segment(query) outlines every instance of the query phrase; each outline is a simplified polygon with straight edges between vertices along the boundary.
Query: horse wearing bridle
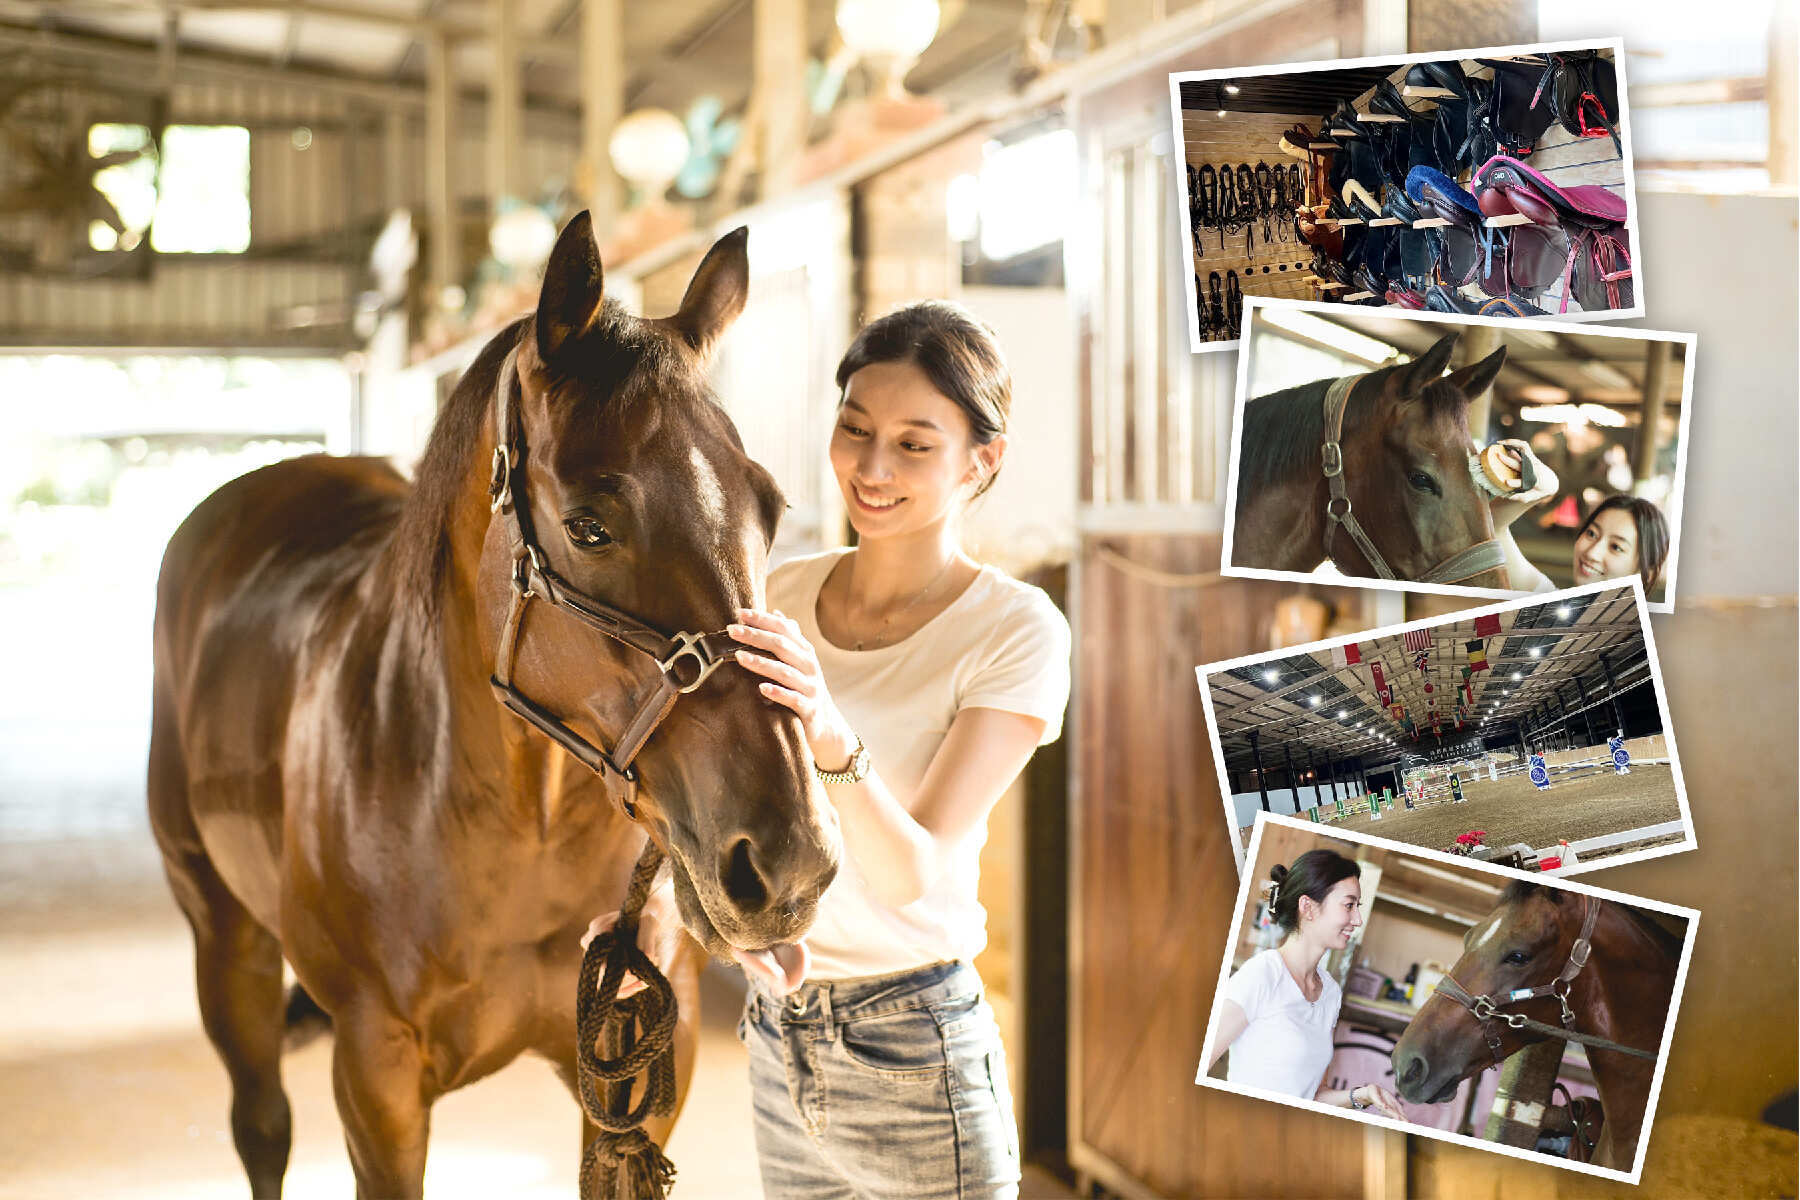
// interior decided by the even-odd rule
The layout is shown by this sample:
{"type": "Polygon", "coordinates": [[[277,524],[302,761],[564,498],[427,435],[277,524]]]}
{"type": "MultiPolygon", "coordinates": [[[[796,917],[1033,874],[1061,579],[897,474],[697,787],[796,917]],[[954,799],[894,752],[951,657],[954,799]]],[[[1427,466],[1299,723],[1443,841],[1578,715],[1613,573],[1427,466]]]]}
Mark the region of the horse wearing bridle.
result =
{"type": "MultiPolygon", "coordinates": [[[[433,1101],[532,1051],[575,1086],[578,939],[593,916],[618,908],[646,837],[667,857],[684,926],[708,952],[760,949],[800,937],[838,866],[838,839],[795,718],[763,699],[720,632],[738,607],[757,606],[782,496],[709,393],[704,370],[719,337],[742,309],[749,283],[744,230],[723,237],[701,262],[676,315],[639,320],[609,300],[585,213],[565,228],[548,262],[537,310],[490,340],[441,410],[412,486],[383,461],[316,456],[276,464],[226,484],[194,510],[170,540],[158,585],[149,810],[174,894],[193,928],[201,1016],[232,1080],[231,1128],[254,1196],[279,1196],[290,1145],[289,1105],[279,1078],[287,1010],[314,1001],[334,1027],[333,1084],[361,1197],[419,1196],[433,1101]],[[284,957],[306,995],[283,999],[284,957]]],[[[679,1092],[692,1072],[700,955],[690,944],[669,976],[681,1010],[673,1044],[679,1092]]],[[[673,1113],[651,1119],[649,1137],[666,1140],[673,1113]]]]}
{"type": "Polygon", "coordinates": [[[1506,347],[1445,376],[1443,371],[1461,334],[1451,333],[1412,362],[1333,380],[1322,380],[1255,398],[1245,405],[1240,442],[1231,562],[1238,567],[1305,572],[1328,560],[1346,575],[1506,589],[1509,585],[1486,496],[1476,482],[1475,446],[1467,422],[1468,405],[1489,387],[1505,361],[1506,347]]]}
{"type": "Polygon", "coordinates": [[[1678,939],[1647,917],[1610,901],[1519,880],[1508,886],[1495,910],[1465,935],[1465,952],[1413,1019],[1393,1050],[1394,1078],[1401,1096],[1416,1103],[1442,1103],[1453,1097],[1460,1082],[1502,1062],[1525,1046],[1551,1039],[1584,1045],[1606,1118],[1596,1144],[1586,1148],[1595,1164],[1626,1172],[1632,1168],[1673,996],[1680,955],[1678,939]]]}

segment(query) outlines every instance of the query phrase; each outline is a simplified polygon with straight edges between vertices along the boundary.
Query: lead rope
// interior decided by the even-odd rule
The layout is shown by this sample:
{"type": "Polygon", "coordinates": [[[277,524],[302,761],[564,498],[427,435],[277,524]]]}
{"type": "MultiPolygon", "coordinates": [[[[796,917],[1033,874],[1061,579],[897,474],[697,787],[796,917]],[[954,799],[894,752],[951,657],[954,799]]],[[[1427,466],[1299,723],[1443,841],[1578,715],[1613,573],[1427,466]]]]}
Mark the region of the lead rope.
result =
{"type": "Polygon", "coordinates": [[[601,1130],[583,1152],[579,1179],[581,1200],[665,1200],[674,1180],[675,1166],[641,1128],[647,1117],[671,1114],[675,1098],[673,1037],[678,1005],[671,984],[637,946],[638,919],[664,855],[654,842],[647,842],[634,870],[616,925],[590,942],[579,970],[576,1012],[578,1095],[584,1114],[601,1130]],[[642,982],[646,990],[622,999],[617,994],[627,971],[642,982]],[[633,1080],[641,1073],[646,1075],[643,1092],[635,1107],[631,1102],[633,1080]]]}

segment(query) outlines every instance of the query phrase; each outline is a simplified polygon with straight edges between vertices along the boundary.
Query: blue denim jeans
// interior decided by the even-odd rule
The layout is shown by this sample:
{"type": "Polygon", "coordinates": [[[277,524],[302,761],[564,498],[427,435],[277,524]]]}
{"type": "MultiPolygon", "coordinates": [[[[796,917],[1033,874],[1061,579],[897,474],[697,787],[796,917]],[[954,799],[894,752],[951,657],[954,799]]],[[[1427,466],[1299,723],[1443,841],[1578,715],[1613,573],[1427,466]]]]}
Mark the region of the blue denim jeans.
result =
{"type": "Polygon", "coordinates": [[[752,987],[737,1032],[749,1050],[758,1155],[766,1200],[985,1200],[1017,1197],[1020,1177],[1016,1128],[1002,1045],[977,972],[968,963],[943,963],[888,976],[808,983],[780,1000],[752,987]]]}

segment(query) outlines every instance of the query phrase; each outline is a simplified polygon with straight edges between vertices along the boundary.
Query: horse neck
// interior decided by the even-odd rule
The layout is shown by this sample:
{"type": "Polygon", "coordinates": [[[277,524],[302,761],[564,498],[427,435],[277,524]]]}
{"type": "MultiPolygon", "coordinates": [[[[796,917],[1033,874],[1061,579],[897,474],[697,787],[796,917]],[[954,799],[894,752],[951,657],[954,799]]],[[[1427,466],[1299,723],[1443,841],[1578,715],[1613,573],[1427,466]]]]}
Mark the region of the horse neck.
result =
{"type": "MultiPolygon", "coordinates": [[[[1577,1028],[1630,1047],[1653,1050],[1659,1048],[1668,1013],[1666,1001],[1661,1013],[1647,1018],[1646,996],[1672,997],[1675,964],[1667,960],[1663,950],[1627,916],[1606,902],[1594,934],[1592,957],[1582,976],[1587,985],[1578,994],[1577,1028]]],[[[1651,1060],[1590,1047],[1588,1057],[1609,1125],[1635,1139],[1641,1126],[1656,1063],[1651,1060]]]]}
{"type": "MultiPolygon", "coordinates": [[[[1232,556],[1234,565],[1284,571],[1310,571],[1324,561],[1324,509],[1328,494],[1324,477],[1315,471],[1312,476],[1291,478],[1274,487],[1268,487],[1239,505],[1232,556]]],[[[1354,552],[1347,537],[1340,540],[1354,552]]]]}

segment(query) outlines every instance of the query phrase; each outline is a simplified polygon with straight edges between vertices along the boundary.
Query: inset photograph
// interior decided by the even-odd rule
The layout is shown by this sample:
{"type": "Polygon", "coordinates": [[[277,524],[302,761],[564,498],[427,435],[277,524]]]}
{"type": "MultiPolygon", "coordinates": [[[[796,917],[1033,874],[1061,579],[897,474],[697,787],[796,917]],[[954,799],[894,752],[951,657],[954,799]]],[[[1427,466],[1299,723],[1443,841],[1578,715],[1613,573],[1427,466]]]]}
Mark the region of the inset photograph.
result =
{"type": "Polygon", "coordinates": [[[1260,813],[1286,815],[1526,871],[1572,874],[1696,847],[1660,670],[1636,579],[1556,592],[1540,601],[1507,604],[1196,668],[1234,848],[1240,850],[1260,813]]]}
{"type": "Polygon", "coordinates": [[[1173,134],[1185,163],[1176,173],[1191,272],[1184,272],[1191,346],[1197,351],[1238,341],[1245,297],[1265,296],[1512,317],[1543,315],[1587,319],[1642,315],[1632,254],[1637,241],[1620,43],[1616,40],[1178,73],[1170,75],[1173,134]]]}
{"type": "Polygon", "coordinates": [[[1415,850],[1363,834],[1324,830],[1291,818],[1261,814],[1252,837],[1196,1082],[1208,1087],[1336,1115],[1636,1184],[1640,1176],[1699,917],[1695,911],[1570,882],[1543,883],[1483,863],[1415,850]]]}
{"type": "Polygon", "coordinates": [[[1496,598],[1637,575],[1654,612],[1672,612],[1689,424],[1694,346],[1692,334],[1353,310],[1340,305],[1251,302],[1239,367],[1224,543],[1225,574],[1306,581],[1354,576],[1369,586],[1496,598]]]}

